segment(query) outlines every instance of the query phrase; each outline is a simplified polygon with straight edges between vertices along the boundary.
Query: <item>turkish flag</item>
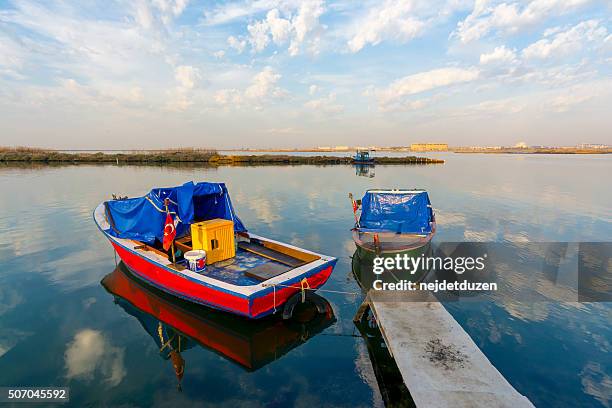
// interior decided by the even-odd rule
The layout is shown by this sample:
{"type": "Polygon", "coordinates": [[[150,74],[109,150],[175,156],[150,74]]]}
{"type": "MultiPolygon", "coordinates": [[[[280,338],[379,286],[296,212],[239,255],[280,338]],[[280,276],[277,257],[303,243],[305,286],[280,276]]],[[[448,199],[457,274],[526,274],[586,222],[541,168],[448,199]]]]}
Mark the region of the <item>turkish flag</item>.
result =
{"type": "Polygon", "coordinates": [[[176,232],[175,225],[172,218],[168,212],[166,219],[164,228],[163,247],[166,252],[171,246],[173,241],[176,236],[176,232]]]}

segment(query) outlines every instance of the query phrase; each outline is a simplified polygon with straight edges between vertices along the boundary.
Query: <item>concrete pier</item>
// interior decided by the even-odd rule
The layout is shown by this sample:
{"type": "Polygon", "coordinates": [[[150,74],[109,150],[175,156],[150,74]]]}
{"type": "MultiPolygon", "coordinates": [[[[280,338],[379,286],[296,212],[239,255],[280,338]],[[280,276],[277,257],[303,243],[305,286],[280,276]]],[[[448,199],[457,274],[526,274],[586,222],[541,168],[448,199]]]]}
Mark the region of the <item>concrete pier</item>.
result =
{"type": "Polygon", "coordinates": [[[533,407],[532,403],[517,391],[510,384],[491,363],[469,336],[444,307],[431,295],[423,301],[389,300],[384,298],[384,293],[370,291],[355,317],[358,322],[369,307],[372,311],[385,342],[397,365],[405,383],[417,407],[435,408],[440,407],[510,407],[514,408],[533,407]]]}

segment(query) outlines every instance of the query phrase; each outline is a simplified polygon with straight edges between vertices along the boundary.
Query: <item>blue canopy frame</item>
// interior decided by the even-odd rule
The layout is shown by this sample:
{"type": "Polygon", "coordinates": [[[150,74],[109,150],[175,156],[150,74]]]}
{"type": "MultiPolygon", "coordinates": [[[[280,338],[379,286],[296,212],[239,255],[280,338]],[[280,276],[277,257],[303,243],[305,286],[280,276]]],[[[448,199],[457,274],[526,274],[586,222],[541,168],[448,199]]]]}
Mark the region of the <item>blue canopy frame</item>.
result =
{"type": "Polygon", "coordinates": [[[433,212],[427,191],[385,191],[367,190],[362,199],[362,207],[359,221],[360,231],[365,232],[393,232],[403,234],[428,234],[432,232],[433,212]]]}
{"type": "Polygon", "coordinates": [[[105,205],[111,228],[107,231],[110,235],[121,238],[132,239],[152,244],[156,239],[163,241],[163,231],[166,217],[165,198],[169,199],[168,209],[174,220],[178,222],[176,229],[178,238],[185,235],[190,231],[190,225],[195,221],[199,221],[220,218],[234,221],[234,232],[247,232],[246,228],[235,213],[225,183],[213,183],[203,182],[199,183],[187,182],[181,186],[164,188],[155,188],[143,197],[120,200],[107,201],[105,205]]]}

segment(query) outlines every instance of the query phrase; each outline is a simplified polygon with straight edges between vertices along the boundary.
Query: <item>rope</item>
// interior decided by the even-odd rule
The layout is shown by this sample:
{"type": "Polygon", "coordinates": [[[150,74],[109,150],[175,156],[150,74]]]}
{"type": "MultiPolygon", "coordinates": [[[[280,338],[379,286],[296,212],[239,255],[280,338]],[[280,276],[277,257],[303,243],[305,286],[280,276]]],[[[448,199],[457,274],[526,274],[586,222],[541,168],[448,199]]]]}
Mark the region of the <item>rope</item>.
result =
{"type": "Polygon", "coordinates": [[[156,210],[163,213],[167,213],[175,215],[179,222],[183,223],[178,214],[178,213],[172,211],[168,212],[159,208],[149,197],[145,197],[147,201],[148,201],[153,205],[156,210]]]}
{"type": "Polygon", "coordinates": [[[273,313],[276,313],[276,287],[274,284],[273,289],[273,310],[274,308],[273,313]]]}
{"type": "MultiPolygon", "coordinates": [[[[161,346],[160,351],[161,352],[167,347],[171,348],[171,344],[172,340],[176,337],[176,334],[169,338],[167,342],[164,342],[163,335],[163,329],[162,324],[163,323],[159,322],[158,327],[158,334],[160,341],[161,346]]],[[[180,335],[179,337],[179,353],[180,351],[180,335]]]]}
{"type": "MultiPolygon", "coordinates": [[[[160,322],[158,322],[158,335],[160,340],[160,344],[163,345],[164,343],[163,336],[163,332],[162,323],[160,322]]],[[[161,349],[160,350],[161,352],[161,349]]]]}
{"type": "MultiPolygon", "coordinates": [[[[362,293],[358,292],[352,292],[342,291],[323,289],[313,289],[309,287],[308,287],[301,289],[304,290],[310,290],[314,291],[318,290],[320,292],[335,293],[340,294],[355,295],[359,295],[362,293]]],[[[276,286],[298,289],[298,286],[279,284],[281,283],[273,283],[271,284],[262,284],[263,287],[273,287],[275,291],[276,286]]]]}

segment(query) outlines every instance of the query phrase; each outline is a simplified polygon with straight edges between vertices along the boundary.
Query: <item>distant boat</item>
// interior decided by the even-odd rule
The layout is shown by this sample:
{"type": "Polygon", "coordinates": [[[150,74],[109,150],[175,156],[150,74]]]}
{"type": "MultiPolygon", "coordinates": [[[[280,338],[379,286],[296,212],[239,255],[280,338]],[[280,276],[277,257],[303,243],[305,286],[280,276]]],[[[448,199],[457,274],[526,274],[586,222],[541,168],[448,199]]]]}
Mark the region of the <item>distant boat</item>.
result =
{"type": "MultiPolygon", "coordinates": [[[[94,220],[131,272],[150,285],[182,299],[253,319],[259,318],[291,308],[302,293],[309,296],[327,281],[336,263],[337,259],[256,235],[248,231],[235,213],[225,183],[196,183],[188,182],[181,186],[166,188],[155,188],[143,197],[111,200],[101,203],[94,211],[94,220]],[[182,253],[194,250],[194,241],[208,246],[207,267],[202,271],[189,270],[187,261],[180,256],[168,255],[162,248],[167,211],[175,221],[176,237],[174,244],[182,253]],[[192,236],[192,225],[214,225],[222,229],[207,232],[209,236],[192,236]]],[[[291,317],[286,312],[283,317],[291,317]]]]}
{"type": "MultiPolygon", "coordinates": [[[[173,354],[182,353],[198,345],[215,352],[227,359],[236,363],[248,371],[254,371],[281,357],[335,323],[336,319],[330,304],[324,300],[325,309],[324,313],[314,313],[313,307],[302,308],[297,312],[298,318],[287,321],[280,319],[266,319],[258,321],[247,321],[239,317],[213,310],[176,298],[143,283],[131,275],[123,263],[119,263],[115,270],[104,277],[101,283],[105,289],[115,297],[115,302],[129,314],[135,317],[157,345],[161,358],[183,361],[182,356],[179,360],[173,354]]],[[[182,375],[182,370],[176,374],[182,375]]]]}
{"type": "Polygon", "coordinates": [[[376,256],[394,256],[398,254],[406,254],[410,256],[419,256],[426,251],[430,242],[435,234],[436,228],[435,215],[426,191],[419,189],[411,190],[367,190],[362,199],[357,201],[352,200],[356,222],[352,232],[353,239],[357,247],[356,255],[361,259],[370,259],[376,256]],[[359,217],[356,213],[360,210],[359,217]]]}
{"type": "Polygon", "coordinates": [[[373,157],[371,155],[369,150],[357,150],[356,154],[353,157],[353,163],[360,164],[367,164],[374,163],[375,161],[373,157]]]}

